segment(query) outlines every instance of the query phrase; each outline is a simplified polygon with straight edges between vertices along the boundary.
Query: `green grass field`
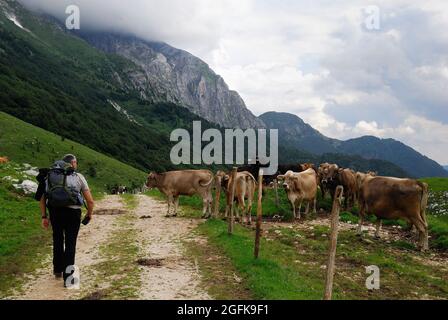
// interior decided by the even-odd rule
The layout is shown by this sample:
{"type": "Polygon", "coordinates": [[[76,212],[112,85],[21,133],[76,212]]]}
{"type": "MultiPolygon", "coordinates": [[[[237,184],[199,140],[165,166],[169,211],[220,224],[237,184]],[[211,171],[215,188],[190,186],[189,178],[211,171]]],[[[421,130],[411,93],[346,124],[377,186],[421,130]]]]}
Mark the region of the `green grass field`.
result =
{"type": "MultiPolygon", "coordinates": [[[[40,254],[49,252],[51,232],[42,230],[38,202],[14,188],[11,181],[3,178],[8,176],[21,182],[25,179],[35,180],[35,177],[25,177],[23,164],[26,163],[36,167],[46,167],[66,153],[74,153],[79,159],[80,172],[86,176],[95,198],[99,198],[112,186],[116,184],[126,185],[130,188],[141,186],[145,180],[145,173],[72,141],[65,139],[0,112],[0,156],[6,156],[12,161],[6,164],[0,164],[0,297],[6,294],[9,289],[16,288],[20,285],[18,281],[20,275],[34,270],[40,261],[40,254]]],[[[133,206],[132,199],[124,198],[129,207],[133,206]]]]}
{"type": "MultiPolygon", "coordinates": [[[[322,299],[324,290],[325,274],[324,264],[326,265],[329,228],[325,226],[316,226],[312,229],[303,229],[299,227],[275,226],[264,234],[260,246],[260,257],[257,261],[253,258],[254,240],[254,231],[236,224],[233,236],[227,235],[227,223],[219,220],[210,220],[199,227],[199,232],[208,238],[210,244],[218,248],[221,253],[229,258],[243,280],[242,284],[250,290],[255,298],[262,299],[322,299]]],[[[355,231],[341,231],[339,235],[337,257],[337,270],[334,287],[334,299],[418,299],[425,296],[436,298],[448,298],[448,270],[421,263],[417,258],[425,258],[425,254],[404,248],[401,240],[389,244],[382,240],[367,239],[363,240],[355,235],[355,231]],[[365,286],[366,273],[365,266],[376,265],[381,269],[381,291],[368,291],[365,286]]]]}
{"type": "Polygon", "coordinates": [[[40,226],[41,222],[40,212],[38,207],[38,203],[28,196],[16,191],[12,184],[3,178],[9,176],[15,179],[23,179],[22,175],[18,174],[15,163],[8,164],[0,164],[0,270],[0,299],[11,288],[18,284],[17,280],[19,275],[33,271],[39,262],[38,256],[43,253],[49,252],[49,248],[50,233],[42,230],[40,226]]]}
{"type": "MultiPolygon", "coordinates": [[[[324,277],[325,271],[322,266],[326,264],[329,226],[316,226],[312,229],[280,224],[272,228],[265,226],[270,231],[262,236],[260,260],[253,259],[254,237],[254,230],[236,224],[233,236],[227,235],[227,223],[217,219],[211,219],[198,227],[197,232],[208,239],[209,248],[199,247],[192,251],[199,255],[199,263],[206,279],[210,279],[208,256],[211,252],[220,254],[230,260],[231,267],[220,266],[225,269],[236,270],[243,280],[240,288],[229,288],[218,282],[208,281],[212,286],[211,291],[218,297],[227,298],[232,295],[224,290],[234,290],[235,296],[248,291],[252,297],[263,299],[321,299],[323,294],[324,277]]],[[[377,240],[366,235],[360,239],[353,230],[340,231],[338,243],[337,265],[338,271],[335,278],[334,299],[393,299],[448,298],[448,274],[446,269],[429,262],[421,263],[424,259],[431,260],[427,253],[419,253],[413,244],[406,239],[392,240],[387,242],[383,239],[377,240]],[[366,275],[365,266],[376,265],[381,269],[381,291],[366,291],[365,284],[366,275]]],[[[430,232],[430,248],[447,252],[448,246],[446,240],[448,230],[447,215],[432,214],[428,209],[428,217],[430,232]]],[[[283,190],[279,190],[280,206],[276,208],[273,190],[268,190],[263,199],[263,216],[282,215],[291,211],[283,190]]],[[[200,217],[202,205],[200,197],[181,197],[182,215],[189,217],[200,217]]],[[[430,186],[431,192],[445,192],[448,188],[448,179],[437,179],[424,179],[430,186]]],[[[341,221],[357,223],[356,208],[353,213],[347,212],[341,213],[341,221]]],[[[319,206],[326,210],[331,209],[331,200],[319,200],[319,206]]],[[[146,194],[161,199],[165,198],[157,190],[151,190],[146,194]]],[[[406,223],[402,221],[387,221],[386,225],[396,224],[406,228],[406,223]]],[[[224,195],[220,200],[221,213],[224,208],[224,195]]],[[[306,218],[311,220],[319,217],[311,216],[306,218]]],[[[440,202],[440,197],[431,199],[440,202]]],[[[252,211],[256,213],[256,203],[252,211]]],[[[223,269],[223,273],[230,272],[223,269]]]]}
{"type": "Polygon", "coordinates": [[[18,163],[27,163],[37,167],[48,167],[56,160],[60,159],[64,154],[71,153],[77,155],[79,166],[79,172],[85,175],[89,182],[94,193],[98,193],[106,191],[116,184],[126,185],[129,189],[141,187],[145,181],[146,175],[145,173],[132,167],[70,140],[31,125],[3,112],[0,112],[0,156],[6,156],[10,159],[18,163]]]}

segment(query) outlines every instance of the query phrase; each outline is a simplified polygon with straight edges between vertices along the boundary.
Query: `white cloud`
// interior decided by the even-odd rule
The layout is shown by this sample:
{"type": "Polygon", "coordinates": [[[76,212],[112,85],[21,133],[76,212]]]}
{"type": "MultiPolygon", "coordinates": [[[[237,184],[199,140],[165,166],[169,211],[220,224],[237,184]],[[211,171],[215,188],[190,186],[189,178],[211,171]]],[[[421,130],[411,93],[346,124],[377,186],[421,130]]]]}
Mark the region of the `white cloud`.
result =
{"type": "Polygon", "coordinates": [[[63,18],[66,4],[78,4],[81,10],[81,26],[98,29],[127,31],[150,40],[160,40],[189,51],[203,59],[224,78],[231,88],[238,91],[255,115],[271,110],[295,113],[327,135],[339,138],[350,138],[364,134],[371,134],[399,139],[440,162],[448,163],[448,54],[448,8],[445,0],[375,0],[381,11],[381,30],[369,32],[363,28],[363,6],[370,4],[356,0],[335,1],[325,0],[312,1],[302,0],[236,0],[220,1],[198,0],[135,0],[131,1],[107,0],[20,0],[27,4],[63,18]]]}
{"type": "Polygon", "coordinates": [[[363,120],[359,122],[358,122],[355,127],[354,126],[353,132],[361,135],[372,135],[380,137],[383,137],[385,130],[379,128],[377,123],[375,121],[369,122],[363,120]]]}

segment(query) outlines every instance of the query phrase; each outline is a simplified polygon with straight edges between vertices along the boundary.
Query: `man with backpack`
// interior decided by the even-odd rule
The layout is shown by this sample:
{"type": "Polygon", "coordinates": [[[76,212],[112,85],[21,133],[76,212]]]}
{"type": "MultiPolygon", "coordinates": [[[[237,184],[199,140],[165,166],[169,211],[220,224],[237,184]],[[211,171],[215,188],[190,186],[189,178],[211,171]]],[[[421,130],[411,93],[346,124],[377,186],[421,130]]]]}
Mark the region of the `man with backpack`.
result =
{"type": "Polygon", "coordinates": [[[53,230],[53,260],[54,274],[57,279],[63,277],[65,287],[67,278],[74,272],[76,243],[81,221],[81,208],[86,202],[87,208],[87,215],[83,222],[85,225],[91,219],[94,206],[94,202],[86,180],[82,174],[76,172],[78,165],[76,157],[72,154],[68,154],[60,161],[56,161],[50,169],[41,169],[38,178],[40,184],[36,196],[40,201],[40,206],[42,217],[42,226],[48,229],[50,222],[53,230]],[[47,215],[47,207],[49,212],[49,218],[47,215]]]}

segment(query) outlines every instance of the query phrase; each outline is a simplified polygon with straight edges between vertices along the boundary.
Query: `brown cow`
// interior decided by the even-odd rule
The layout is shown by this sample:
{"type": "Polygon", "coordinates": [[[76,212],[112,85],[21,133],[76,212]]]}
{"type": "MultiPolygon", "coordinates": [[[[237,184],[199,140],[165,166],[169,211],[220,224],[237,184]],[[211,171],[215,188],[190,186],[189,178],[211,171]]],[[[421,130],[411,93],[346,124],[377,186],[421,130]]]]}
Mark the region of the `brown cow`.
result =
{"type": "Polygon", "coordinates": [[[357,193],[357,199],[359,199],[359,195],[361,187],[364,181],[367,176],[377,176],[377,173],[372,171],[369,171],[365,173],[361,172],[357,172],[356,175],[357,193]]]}
{"type": "MultiPolygon", "coordinates": [[[[234,199],[232,200],[231,197],[233,185],[232,175],[231,173],[223,175],[219,170],[216,176],[217,181],[222,178],[221,184],[226,192],[226,202],[225,217],[228,217],[228,215],[232,201],[236,201],[237,201],[238,207],[242,214],[241,222],[244,223],[245,220],[249,224],[251,224],[251,213],[256,186],[257,184],[255,179],[251,173],[247,171],[237,172],[235,182],[236,180],[234,199]],[[245,202],[247,198],[247,207],[245,202]]],[[[236,215],[239,220],[239,214],[237,209],[236,215]]]]}
{"type": "Polygon", "coordinates": [[[358,233],[362,233],[362,224],[366,214],[373,214],[378,218],[377,227],[375,235],[379,238],[382,219],[397,219],[402,218],[415,226],[419,233],[419,248],[424,251],[428,249],[428,226],[426,218],[426,211],[428,196],[428,184],[410,179],[403,179],[377,176],[379,177],[367,176],[364,181],[361,187],[360,198],[360,218],[359,222],[358,233]]]}
{"type": "MultiPolygon", "coordinates": [[[[317,183],[316,172],[311,168],[305,171],[297,173],[298,172],[289,171],[284,175],[279,175],[277,178],[284,181],[283,185],[286,190],[289,201],[291,202],[294,218],[297,218],[295,209],[297,203],[302,203],[302,201],[307,201],[307,207],[305,213],[306,216],[309,212],[310,203],[313,202],[313,212],[316,213],[316,205],[317,183]]],[[[299,207],[298,219],[302,218],[301,217],[301,210],[299,207]]]]}
{"type": "Polygon", "coordinates": [[[324,163],[319,166],[317,173],[318,175],[318,183],[321,190],[322,195],[322,199],[325,199],[327,192],[331,194],[329,195],[333,198],[335,190],[338,184],[336,181],[333,181],[334,177],[336,177],[336,174],[340,167],[336,164],[324,163]]]}
{"type": "Polygon", "coordinates": [[[153,172],[148,175],[146,185],[149,189],[158,188],[161,192],[167,196],[168,208],[167,216],[170,216],[170,208],[171,204],[174,204],[174,212],[173,216],[177,215],[179,195],[191,196],[197,194],[203,198],[203,218],[210,217],[211,213],[212,195],[211,190],[213,186],[213,173],[208,170],[185,170],[183,171],[172,171],[159,174],[153,172]]]}
{"type": "Polygon", "coordinates": [[[8,157],[0,157],[0,164],[4,164],[9,162],[9,161],[8,157]]]}
{"type": "Polygon", "coordinates": [[[349,169],[345,169],[339,168],[337,180],[338,179],[340,184],[344,187],[345,209],[352,209],[356,202],[358,192],[357,185],[356,176],[353,170],[349,169]]]}

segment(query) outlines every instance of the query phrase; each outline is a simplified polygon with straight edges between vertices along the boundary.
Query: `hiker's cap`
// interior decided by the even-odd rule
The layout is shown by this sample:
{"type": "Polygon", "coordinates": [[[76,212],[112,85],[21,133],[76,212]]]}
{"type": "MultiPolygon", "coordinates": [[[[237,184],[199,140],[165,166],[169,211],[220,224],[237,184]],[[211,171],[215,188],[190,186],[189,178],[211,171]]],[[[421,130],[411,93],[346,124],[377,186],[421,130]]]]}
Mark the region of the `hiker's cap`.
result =
{"type": "Polygon", "coordinates": [[[73,161],[77,161],[77,159],[75,155],[72,154],[68,154],[64,156],[62,160],[65,162],[70,164],[73,161]]]}

